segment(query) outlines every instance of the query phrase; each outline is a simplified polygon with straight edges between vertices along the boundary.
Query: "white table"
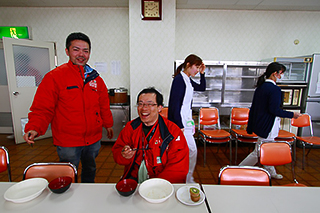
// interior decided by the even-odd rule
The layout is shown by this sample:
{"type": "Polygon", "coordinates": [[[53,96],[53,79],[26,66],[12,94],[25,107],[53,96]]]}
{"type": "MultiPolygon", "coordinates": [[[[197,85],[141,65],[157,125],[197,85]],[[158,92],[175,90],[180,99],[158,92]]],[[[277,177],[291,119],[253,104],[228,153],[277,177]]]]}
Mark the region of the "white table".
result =
{"type": "Polygon", "coordinates": [[[320,212],[320,187],[287,187],[273,186],[271,187],[267,186],[263,187],[253,186],[233,186],[211,185],[202,185],[206,195],[212,213],[234,212],[255,213],[264,213],[262,212],[271,213],[301,213],[320,212]]]}
{"type": "MultiPolygon", "coordinates": [[[[181,203],[177,200],[174,193],[166,202],[158,204],[149,203],[140,196],[137,188],[136,193],[128,197],[121,197],[115,189],[115,184],[91,184],[73,183],[68,191],[62,194],[53,194],[47,187],[40,196],[31,201],[19,204],[7,201],[4,198],[4,194],[7,189],[15,183],[0,182],[0,212],[3,213],[15,212],[32,213],[62,213],[66,212],[73,213],[88,213],[107,212],[124,213],[147,212],[186,213],[190,212],[195,213],[208,212],[205,202],[197,206],[188,206],[181,203]]],[[[174,184],[175,192],[181,187],[186,184],[174,184]]]]}

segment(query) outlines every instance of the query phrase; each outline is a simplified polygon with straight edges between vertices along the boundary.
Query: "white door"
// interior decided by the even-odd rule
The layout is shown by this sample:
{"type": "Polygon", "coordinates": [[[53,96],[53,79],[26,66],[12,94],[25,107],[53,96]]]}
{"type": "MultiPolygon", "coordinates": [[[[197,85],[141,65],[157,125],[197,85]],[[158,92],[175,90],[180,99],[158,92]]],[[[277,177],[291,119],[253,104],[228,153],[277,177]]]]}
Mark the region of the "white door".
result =
{"type": "MultiPolygon", "coordinates": [[[[23,137],[24,126],[27,123],[29,110],[32,103],[35,92],[44,75],[55,67],[54,43],[28,40],[22,40],[10,38],[3,38],[3,43],[8,85],[9,94],[11,109],[15,140],[16,143],[20,143],[24,142],[23,137]]],[[[38,138],[39,139],[47,137],[51,137],[51,130],[49,128],[46,134],[38,138]]]]}
{"type": "Polygon", "coordinates": [[[0,134],[11,134],[13,133],[12,120],[11,115],[10,102],[8,88],[7,78],[5,66],[4,56],[3,45],[1,40],[0,43],[0,134]]]}

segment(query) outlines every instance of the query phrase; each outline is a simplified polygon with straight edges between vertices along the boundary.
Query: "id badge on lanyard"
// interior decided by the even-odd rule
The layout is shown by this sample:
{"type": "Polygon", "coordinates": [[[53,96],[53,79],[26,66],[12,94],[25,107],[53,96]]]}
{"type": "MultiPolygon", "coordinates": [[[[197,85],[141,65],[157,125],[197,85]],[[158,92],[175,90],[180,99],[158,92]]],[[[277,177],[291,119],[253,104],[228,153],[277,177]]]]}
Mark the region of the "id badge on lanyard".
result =
{"type": "Polygon", "coordinates": [[[142,134],[142,157],[143,155],[142,161],[139,167],[138,174],[138,183],[140,183],[140,184],[146,180],[149,179],[149,175],[147,169],[147,164],[146,166],[147,162],[145,157],[146,156],[145,154],[145,150],[149,148],[148,147],[149,144],[146,145],[146,148],[145,146],[145,142],[144,144],[145,138],[142,134]]]}
{"type": "MultiPolygon", "coordinates": [[[[162,163],[160,155],[160,148],[162,144],[162,141],[160,136],[154,136],[154,134],[157,128],[158,124],[152,129],[152,130],[149,135],[148,134],[146,139],[143,134],[142,137],[144,141],[147,141],[148,145],[151,145],[152,149],[153,161],[153,166],[157,165],[155,164],[160,164],[162,163]],[[159,137],[160,138],[155,138],[155,137],[159,137]],[[150,144],[151,142],[153,144],[150,144]]],[[[145,159],[147,166],[148,164],[148,163],[146,159],[145,159]]]]}
{"type": "Polygon", "coordinates": [[[190,129],[193,135],[195,132],[195,124],[193,120],[189,120],[186,122],[186,126],[189,131],[190,129]]]}
{"type": "Polygon", "coordinates": [[[147,150],[149,149],[149,142],[153,136],[156,130],[158,123],[151,131],[151,132],[146,139],[142,130],[142,134],[141,136],[142,144],[142,160],[141,164],[139,168],[138,175],[139,183],[141,183],[145,180],[149,178],[149,175],[147,169],[149,167],[149,163],[147,158],[146,151],[147,150]]]}

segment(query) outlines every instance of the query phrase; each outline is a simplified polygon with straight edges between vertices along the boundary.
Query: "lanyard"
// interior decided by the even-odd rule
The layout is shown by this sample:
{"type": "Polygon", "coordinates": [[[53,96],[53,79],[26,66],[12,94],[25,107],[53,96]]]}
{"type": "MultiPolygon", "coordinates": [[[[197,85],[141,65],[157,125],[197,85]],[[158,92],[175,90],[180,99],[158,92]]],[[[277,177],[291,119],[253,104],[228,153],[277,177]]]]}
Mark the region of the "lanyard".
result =
{"type": "Polygon", "coordinates": [[[148,167],[148,161],[145,157],[145,151],[149,149],[149,142],[153,136],[155,132],[158,125],[157,123],[153,128],[151,132],[149,132],[151,133],[147,135],[147,137],[146,139],[143,130],[142,132],[142,136],[141,138],[142,142],[142,146],[143,156],[142,154],[143,159],[145,162],[147,169],[148,167]],[[145,140],[147,144],[145,146],[145,140]]]}
{"type": "MultiPolygon", "coordinates": [[[[158,125],[158,123],[157,123],[152,130],[151,133],[147,135],[147,142],[149,142],[153,136],[155,132],[158,125]]],[[[143,135],[144,137],[144,134],[143,135]]]]}

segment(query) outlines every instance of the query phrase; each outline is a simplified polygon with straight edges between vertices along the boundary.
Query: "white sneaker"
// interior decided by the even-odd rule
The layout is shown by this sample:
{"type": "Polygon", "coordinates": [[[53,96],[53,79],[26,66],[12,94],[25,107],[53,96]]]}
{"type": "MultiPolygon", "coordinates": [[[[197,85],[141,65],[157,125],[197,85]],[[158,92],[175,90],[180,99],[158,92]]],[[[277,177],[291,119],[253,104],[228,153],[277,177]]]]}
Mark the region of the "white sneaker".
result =
{"type": "Polygon", "coordinates": [[[10,139],[14,139],[14,137],[15,139],[14,134],[10,135],[9,135],[5,138],[10,139]]]}
{"type": "Polygon", "coordinates": [[[277,174],[270,176],[275,179],[279,179],[277,180],[283,179],[283,176],[280,174],[277,174]]]}

